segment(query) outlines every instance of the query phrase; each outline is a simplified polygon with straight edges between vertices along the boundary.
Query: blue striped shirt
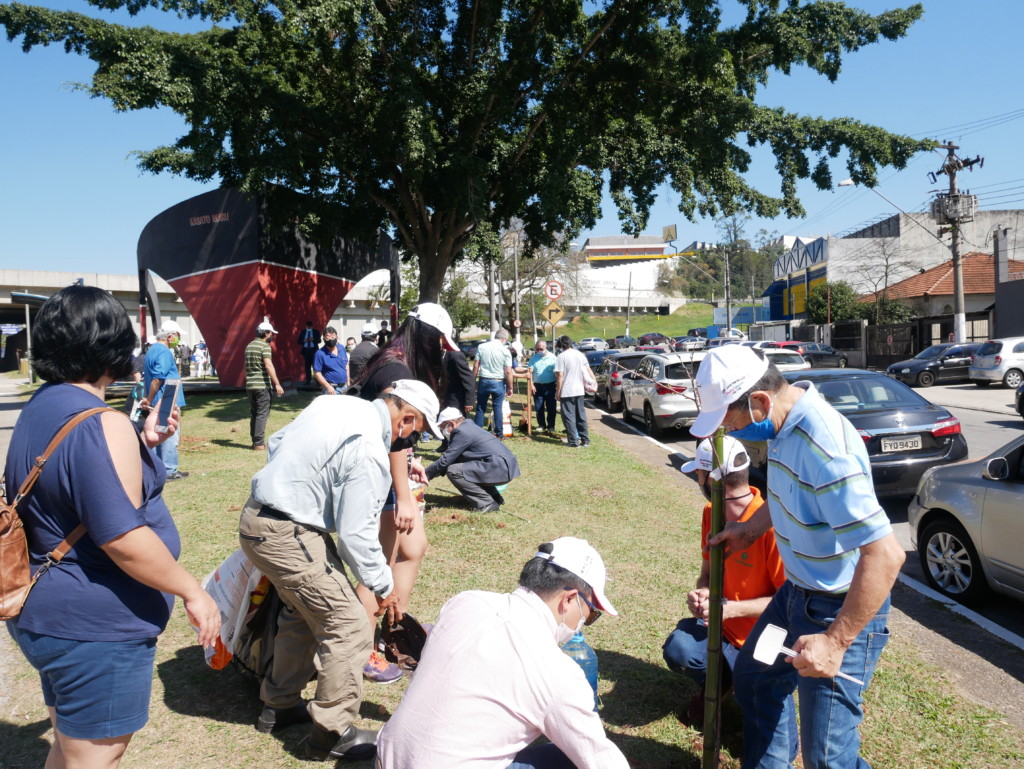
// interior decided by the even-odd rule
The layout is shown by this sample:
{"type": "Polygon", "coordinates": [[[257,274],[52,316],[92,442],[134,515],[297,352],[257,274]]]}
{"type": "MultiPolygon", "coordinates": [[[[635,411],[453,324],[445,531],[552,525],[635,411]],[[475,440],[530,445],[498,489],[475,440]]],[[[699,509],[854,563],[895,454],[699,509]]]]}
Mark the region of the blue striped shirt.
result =
{"type": "Polygon", "coordinates": [[[792,408],[776,438],[768,442],[768,502],[779,550],[789,580],[804,588],[833,592],[848,591],[859,557],[859,548],[880,539],[892,531],[888,518],[875,497],[870,463],[864,442],[850,422],[827,403],[808,381],[795,384],[806,392],[792,408]]]}

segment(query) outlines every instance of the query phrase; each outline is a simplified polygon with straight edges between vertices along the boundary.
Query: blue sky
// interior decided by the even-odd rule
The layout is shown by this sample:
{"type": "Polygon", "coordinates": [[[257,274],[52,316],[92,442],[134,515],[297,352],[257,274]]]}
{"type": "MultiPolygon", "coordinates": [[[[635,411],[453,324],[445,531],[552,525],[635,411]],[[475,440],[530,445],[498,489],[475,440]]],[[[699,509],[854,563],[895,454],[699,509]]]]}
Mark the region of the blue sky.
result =
{"type": "MultiPolygon", "coordinates": [[[[182,131],[182,121],[170,111],[116,113],[107,101],[92,99],[67,84],[88,81],[94,68],[89,59],[67,54],[58,46],[22,53],[18,44],[0,39],[0,102],[3,106],[0,147],[4,183],[0,187],[0,223],[4,230],[0,267],[134,274],[136,241],[146,222],[169,206],[211,187],[168,175],[155,176],[139,171],[130,152],[172,142],[182,131]]],[[[878,43],[848,57],[837,84],[801,70],[790,76],[775,75],[760,96],[761,103],[825,117],[848,116],[908,134],[956,141],[964,157],[984,156],[985,168],[961,175],[961,188],[978,193],[983,208],[1024,208],[1024,93],[1020,86],[1021,56],[1020,31],[1024,26],[1024,4],[1013,0],[977,0],[969,5],[943,0],[925,0],[925,16],[902,41],[878,43]]],[[[807,220],[753,220],[747,232],[752,236],[760,229],[802,236],[843,232],[896,209],[869,190],[849,188],[820,192],[809,181],[800,188],[807,220]]],[[[942,157],[932,152],[918,156],[904,171],[882,170],[879,191],[905,210],[922,210],[935,187],[926,175],[940,166],[942,157]]],[[[651,215],[648,233],[660,235],[662,225],[677,224],[679,245],[719,239],[713,221],[688,222],[677,209],[677,196],[663,187],[651,215]]],[[[775,192],[779,186],[769,157],[757,163],[749,178],[765,192],[775,192]]],[[[621,232],[614,208],[607,200],[601,222],[578,239],[621,232]]],[[[854,0],[848,4],[874,13],[897,5],[876,0],[854,0]]],[[[167,26],[167,15],[153,12],[143,17],[155,26],[167,26]]],[[[48,5],[93,12],[85,3],[70,1],[48,5]]],[[[838,160],[833,171],[837,181],[846,176],[838,160]]]]}

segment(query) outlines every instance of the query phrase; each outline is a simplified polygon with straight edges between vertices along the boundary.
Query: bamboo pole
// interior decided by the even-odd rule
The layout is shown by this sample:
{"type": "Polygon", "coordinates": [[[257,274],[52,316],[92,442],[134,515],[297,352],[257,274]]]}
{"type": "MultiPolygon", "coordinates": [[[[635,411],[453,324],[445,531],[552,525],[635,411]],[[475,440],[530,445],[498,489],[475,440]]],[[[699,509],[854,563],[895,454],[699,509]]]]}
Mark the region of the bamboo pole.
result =
{"type": "MultiPolygon", "coordinates": [[[[718,769],[721,744],[721,730],[720,726],[722,666],[724,662],[722,651],[722,624],[724,561],[724,545],[717,545],[709,549],[709,616],[707,622],[707,652],[704,715],[704,733],[702,769],[718,769]]],[[[712,508],[710,526],[708,534],[709,538],[720,532],[724,527],[724,481],[712,478],[712,508]]],[[[720,427],[713,436],[713,470],[719,470],[722,464],[725,429],[720,427]]]]}

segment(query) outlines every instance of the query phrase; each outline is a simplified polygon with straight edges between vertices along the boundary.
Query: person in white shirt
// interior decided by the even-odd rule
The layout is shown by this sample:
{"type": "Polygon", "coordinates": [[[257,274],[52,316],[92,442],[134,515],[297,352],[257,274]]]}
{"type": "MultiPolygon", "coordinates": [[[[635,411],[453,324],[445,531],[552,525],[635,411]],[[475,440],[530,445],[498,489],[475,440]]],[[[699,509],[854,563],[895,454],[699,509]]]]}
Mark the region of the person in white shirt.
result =
{"type": "Polygon", "coordinates": [[[585,355],[574,348],[570,336],[564,335],[558,338],[556,345],[559,351],[554,370],[556,378],[555,396],[561,405],[561,414],[567,437],[567,446],[571,448],[586,447],[590,445],[589,433],[584,400],[585,396],[584,379],[589,368],[585,355]]]}
{"type": "Polygon", "coordinates": [[[583,539],[563,537],[542,545],[522,570],[518,589],[510,595],[468,590],[447,601],[429,637],[409,689],[377,740],[379,769],[622,769],[629,767],[623,754],[608,738],[594,707],[594,693],[581,667],[560,649],[582,626],[591,624],[604,612],[618,616],[604,592],[606,573],[600,554],[583,539]],[[529,747],[542,734],[550,743],[529,747]]]}

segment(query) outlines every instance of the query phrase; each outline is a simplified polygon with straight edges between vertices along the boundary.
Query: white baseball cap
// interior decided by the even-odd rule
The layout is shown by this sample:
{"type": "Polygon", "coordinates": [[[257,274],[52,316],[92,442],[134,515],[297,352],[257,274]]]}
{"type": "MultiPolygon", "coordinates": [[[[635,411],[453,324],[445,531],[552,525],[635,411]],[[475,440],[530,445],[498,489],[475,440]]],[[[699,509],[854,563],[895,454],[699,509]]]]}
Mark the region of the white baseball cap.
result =
{"type": "Polygon", "coordinates": [[[442,434],[435,418],[440,408],[437,396],[429,386],[417,380],[403,379],[393,383],[392,388],[388,394],[394,395],[400,398],[422,414],[426,421],[428,429],[436,438],[443,439],[442,434]]]}
{"type": "Polygon", "coordinates": [[[552,553],[537,552],[534,556],[546,560],[572,573],[592,587],[594,604],[603,611],[618,617],[618,613],[605,595],[606,571],[602,558],[594,548],[585,540],[573,537],[562,537],[551,541],[553,548],[552,553]]]}
{"type": "Polygon", "coordinates": [[[732,344],[712,349],[701,362],[694,382],[699,399],[700,413],[689,429],[696,438],[710,436],[721,424],[729,406],[758,382],[768,368],[767,358],[758,355],[753,348],[732,344]]]}
{"type": "Polygon", "coordinates": [[[409,317],[416,318],[422,322],[433,327],[441,332],[446,348],[452,352],[459,349],[451,337],[453,330],[453,324],[447,311],[439,305],[434,303],[420,303],[409,313],[409,317]]]}
{"type": "Polygon", "coordinates": [[[266,320],[262,322],[257,326],[257,332],[264,332],[269,331],[275,334],[279,333],[272,325],[270,322],[266,320]]]}
{"type": "Polygon", "coordinates": [[[362,326],[361,331],[361,336],[375,336],[377,332],[377,328],[373,324],[372,322],[367,322],[362,326]]]}
{"type": "Polygon", "coordinates": [[[160,331],[166,333],[175,333],[179,335],[183,335],[183,330],[174,320],[165,320],[161,326],[160,331]]]}
{"type": "Polygon", "coordinates": [[[713,438],[705,438],[698,446],[694,460],[686,463],[679,469],[684,473],[690,473],[700,469],[709,472],[714,480],[721,480],[724,475],[745,469],[750,466],[750,459],[746,449],[740,441],[729,436],[723,436],[723,455],[719,468],[714,469],[713,445],[713,438]]]}
{"type": "Polygon", "coordinates": [[[440,412],[437,420],[439,424],[464,417],[464,413],[455,407],[447,407],[440,412]]]}

